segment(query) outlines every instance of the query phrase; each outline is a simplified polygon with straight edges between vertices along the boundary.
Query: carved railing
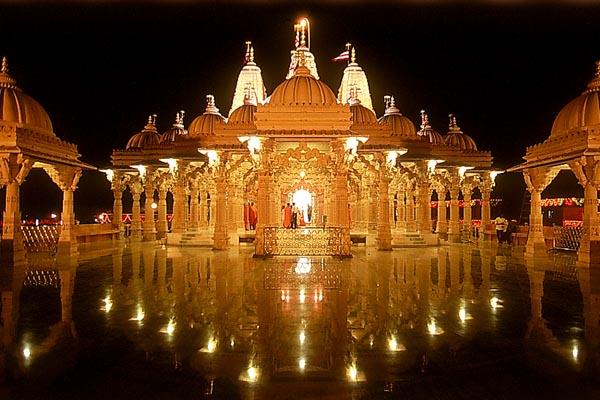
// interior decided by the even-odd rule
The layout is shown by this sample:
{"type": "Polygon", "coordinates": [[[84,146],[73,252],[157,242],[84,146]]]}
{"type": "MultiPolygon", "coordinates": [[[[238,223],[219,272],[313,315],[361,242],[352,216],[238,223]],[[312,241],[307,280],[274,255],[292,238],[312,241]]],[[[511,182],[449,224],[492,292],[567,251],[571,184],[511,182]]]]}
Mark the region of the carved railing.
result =
{"type": "Polygon", "coordinates": [[[269,256],[274,255],[299,256],[350,256],[350,239],[349,228],[345,227],[304,227],[296,229],[290,229],[279,227],[264,227],[264,254],[269,256]]]}
{"type": "Polygon", "coordinates": [[[583,225],[577,226],[556,226],[553,228],[554,238],[553,249],[577,251],[579,249],[580,245],[581,238],[583,234],[583,225]]]}
{"type": "Polygon", "coordinates": [[[30,225],[23,225],[21,228],[23,233],[24,245],[26,251],[31,253],[42,252],[49,252],[53,253],[57,251],[57,246],[60,233],[60,225],[42,225],[38,226],[30,225]]]}

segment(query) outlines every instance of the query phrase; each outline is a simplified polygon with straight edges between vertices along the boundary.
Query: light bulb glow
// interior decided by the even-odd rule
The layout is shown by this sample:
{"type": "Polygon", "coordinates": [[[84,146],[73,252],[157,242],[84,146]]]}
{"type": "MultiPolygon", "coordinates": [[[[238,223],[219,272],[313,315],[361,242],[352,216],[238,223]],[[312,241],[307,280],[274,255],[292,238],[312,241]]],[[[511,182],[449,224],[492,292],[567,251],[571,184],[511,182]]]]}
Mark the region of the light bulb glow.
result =
{"type": "Polygon", "coordinates": [[[574,360],[577,361],[578,359],[579,350],[577,345],[575,343],[572,348],[571,353],[574,360]]]}
{"type": "Polygon", "coordinates": [[[299,339],[300,345],[303,345],[305,341],[306,337],[305,332],[303,331],[301,331],[299,335],[299,339]]]}
{"type": "Polygon", "coordinates": [[[299,359],[298,365],[300,370],[303,372],[306,366],[306,361],[304,357],[303,357],[299,359]]]}
{"type": "Polygon", "coordinates": [[[353,361],[347,368],[346,372],[347,374],[348,379],[353,382],[356,382],[358,377],[358,372],[357,367],[355,361],[353,361]]]}
{"type": "Polygon", "coordinates": [[[137,306],[136,315],[133,317],[129,320],[141,322],[143,321],[145,317],[145,313],[141,305],[138,304],[137,306]]]}
{"type": "Polygon", "coordinates": [[[25,345],[22,352],[25,359],[28,360],[30,359],[31,355],[31,351],[29,345],[25,345]]]}
{"type": "Polygon", "coordinates": [[[103,306],[101,306],[101,310],[106,312],[106,313],[110,312],[113,306],[113,303],[110,296],[107,295],[102,301],[103,302],[103,306]]]}

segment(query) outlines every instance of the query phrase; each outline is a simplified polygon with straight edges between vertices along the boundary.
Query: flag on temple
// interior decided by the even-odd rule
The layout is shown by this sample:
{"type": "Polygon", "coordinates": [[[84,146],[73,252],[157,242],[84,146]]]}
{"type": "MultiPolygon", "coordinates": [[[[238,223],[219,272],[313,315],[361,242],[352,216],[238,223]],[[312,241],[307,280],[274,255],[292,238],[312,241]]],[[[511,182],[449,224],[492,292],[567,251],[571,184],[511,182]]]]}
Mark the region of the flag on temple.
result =
{"type": "Polygon", "coordinates": [[[349,54],[349,50],[345,50],[336,57],[331,60],[334,62],[341,61],[345,61],[349,60],[350,55],[349,54]]]}

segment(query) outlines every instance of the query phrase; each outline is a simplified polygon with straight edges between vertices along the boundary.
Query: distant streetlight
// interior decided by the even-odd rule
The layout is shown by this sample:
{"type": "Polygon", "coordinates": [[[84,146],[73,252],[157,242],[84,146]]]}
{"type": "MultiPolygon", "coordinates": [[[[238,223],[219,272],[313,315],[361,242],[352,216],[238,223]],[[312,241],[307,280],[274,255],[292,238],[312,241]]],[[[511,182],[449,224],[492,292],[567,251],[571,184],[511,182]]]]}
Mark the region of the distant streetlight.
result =
{"type": "Polygon", "coordinates": [[[52,218],[50,219],[55,219],[57,218],[57,214],[55,213],[51,213],[50,217],[52,218]]]}

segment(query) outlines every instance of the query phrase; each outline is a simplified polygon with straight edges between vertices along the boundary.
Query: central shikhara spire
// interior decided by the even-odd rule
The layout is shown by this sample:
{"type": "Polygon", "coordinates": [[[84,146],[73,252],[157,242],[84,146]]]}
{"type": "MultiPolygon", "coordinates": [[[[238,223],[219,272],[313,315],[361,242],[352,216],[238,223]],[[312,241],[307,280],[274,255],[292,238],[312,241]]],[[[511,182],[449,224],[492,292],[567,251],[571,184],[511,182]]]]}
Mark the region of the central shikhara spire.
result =
{"type": "Polygon", "coordinates": [[[319,79],[317,68],[314,56],[310,51],[310,23],[307,18],[303,18],[299,23],[294,25],[295,40],[294,45],[295,49],[291,50],[291,61],[286,79],[290,79],[294,75],[294,71],[298,65],[301,55],[304,59],[304,64],[309,70],[311,75],[317,79],[319,79]]]}

